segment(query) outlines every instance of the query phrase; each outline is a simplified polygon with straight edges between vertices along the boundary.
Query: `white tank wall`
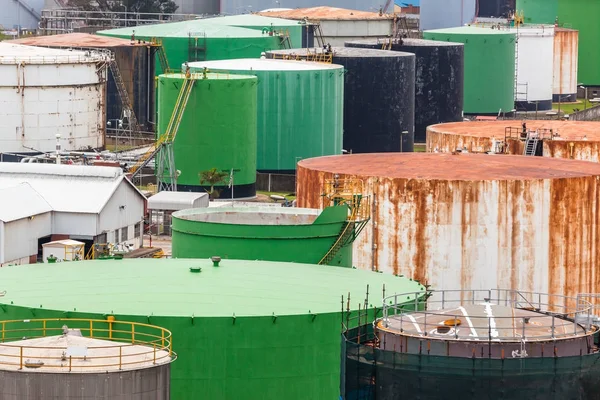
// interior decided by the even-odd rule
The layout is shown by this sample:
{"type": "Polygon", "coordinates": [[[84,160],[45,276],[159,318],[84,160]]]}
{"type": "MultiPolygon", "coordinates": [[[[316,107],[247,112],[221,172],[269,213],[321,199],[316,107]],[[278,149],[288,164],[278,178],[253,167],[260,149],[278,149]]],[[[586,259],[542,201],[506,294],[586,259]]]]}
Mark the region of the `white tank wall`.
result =
{"type": "Polygon", "coordinates": [[[472,22],[475,16],[476,6],[476,0],[421,0],[420,9],[420,29],[425,30],[458,27],[472,22]]]}
{"type": "Polygon", "coordinates": [[[518,66],[517,77],[518,87],[515,96],[515,101],[544,101],[552,99],[553,86],[554,78],[553,74],[554,58],[553,54],[554,50],[554,30],[551,26],[547,28],[538,28],[532,29],[522,28],[510,30],[518,34],[518,66]]]}
{"type": "Polygon", "coordinates": [[[578,52],[578,31],[574,30],[556,30],[554,40],[554,73],[553,95],[571,95],[577,93],[578,52]]]}
{"type": "Polygon", "coordinates": [[[327,20],[321,21],[321,25],[324,41],[334,46],[339,46],[344,47],[346,41],[350,41],[364,39],[373,39],[392,35],[393,31],[393,20],[327,20]]]}
{"type": "Polygon", "coordinates": [[[95,148],[102,147],[104,143],[104,127],[105,85],[103,77],[97,70],[96,62],[76,63],[52,63],[49,57],[46,64],[31,64],[25,63],[19,66],[11,63],[0,64],[0,152],[32,153],[34,150],[46,152],[55,150],[56,141],[55,134],[61,133],[63,150],[75,150],[90,147],[95,148]]]}

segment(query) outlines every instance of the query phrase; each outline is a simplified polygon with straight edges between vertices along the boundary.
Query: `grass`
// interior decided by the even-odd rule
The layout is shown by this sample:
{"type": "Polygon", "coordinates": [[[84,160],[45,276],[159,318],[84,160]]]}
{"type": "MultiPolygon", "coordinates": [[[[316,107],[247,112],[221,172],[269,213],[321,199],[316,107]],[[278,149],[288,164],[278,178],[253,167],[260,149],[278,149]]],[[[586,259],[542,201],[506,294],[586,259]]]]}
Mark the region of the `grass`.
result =
{"type": "Polygon", "coordinates": [[[414,144],[413,152],[426,152],[426,144],[414,144]]]}
{"type": "MultiPolygon", "coordinates": [[[[574,113],[574,110],[576,107],[579,111],[583,111],[584,109],[592,107],[596,105],[584,99],[578,99],[576,103],[564,103],[560,104],[560,109],[562,113],[569,114],[574,113]]],[[[557,111],[559,107],[559,103],[553,103],[553,109],[557,111]]]]}

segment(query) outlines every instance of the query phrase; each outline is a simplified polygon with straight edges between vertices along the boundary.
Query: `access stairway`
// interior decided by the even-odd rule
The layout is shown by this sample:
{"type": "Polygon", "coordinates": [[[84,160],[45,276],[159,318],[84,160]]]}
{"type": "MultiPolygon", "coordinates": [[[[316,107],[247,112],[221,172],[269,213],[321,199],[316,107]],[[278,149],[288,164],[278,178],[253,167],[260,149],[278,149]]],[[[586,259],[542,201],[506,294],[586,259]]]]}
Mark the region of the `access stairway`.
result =
{"type": "Polygon", "coordinates": [[[524,151],[524,155],[527,156],[535,156],[537,151],[537,147],[539,139],[539,136],[535,133],[530,133],[532,132],[528,133],[525,142],[524,151]]]}
{"type": "Polygon", "coordinates": [[[121,101],[122,107],[128,119],[129,127],[133,132],[139,131],[140,129],[138,121],[128,94],[119,68],[113,55],[110,59],[108,64],[111,72],[114,79],[117,90],[121,101]]]}
{"type": "Polygon", "coordinates": [[[337,238],[333,244],[318,264],[323,265],[330,264],[337,255],[341,249],[355,241],[370,219],[370,197],[363,195],[363,185],[362,181],[355,179],[340,179],[336,176],[333,180],[327,180],[325,183],[325,192],[323,196],[328,205],[340,206],[344,205],[348,207],[349,211],[348,217],[343,225],[337,238]]]}

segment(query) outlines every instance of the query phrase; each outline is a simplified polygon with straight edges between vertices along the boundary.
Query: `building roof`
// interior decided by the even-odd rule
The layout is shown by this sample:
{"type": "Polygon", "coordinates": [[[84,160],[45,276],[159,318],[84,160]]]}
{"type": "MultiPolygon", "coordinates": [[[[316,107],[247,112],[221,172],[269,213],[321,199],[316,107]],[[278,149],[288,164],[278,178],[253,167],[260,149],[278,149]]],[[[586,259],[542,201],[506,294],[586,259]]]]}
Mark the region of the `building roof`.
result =
{"type": "Polygon", "coordinates": [[[34,190],[29,183],[24,182],[22,183],[16,183],[12,186],[0,188],[0,221],[9,222],[53,211],[52,208],[40,194],[34,190]]]}
{"type": "Polygon", "coordinates": [[[11,187],[24,183],[29,184],[50,206],[52,210],[62,212],[87,213],[100,213],[117,188],[123,181],[132,186],[139,195],[145,199],[143,195],[124,175],[121,168],[93,166],[80,166],[32,163],[0,163],[0,189],[11,187]]]}
{"type": "Polygon", "coordinates": [[[373,304],[381,302],[383,284],[387,294],[425,291],[424,286],[406,278],[357,269],[295,263],[230,260],[224,258],[216,268],[210,259],[126,259],[121,260],[101,260],[60,263],[50,268],[42,264],[0,268],[0,280],[7,295],[0,298],[0,303],[36,308],[42,304],[45,310],[75,310],[86,313],[117,314],[134,316],[146,316],[214,317],[273,316],[321,314],[340,312],[342,295],[346,298],[350,292],[353,310],[365,299],[368,284],[373,304]],[[191,273],[189,267],[201,267],[201,273],[191,273]]]}
{"type": "Polygon", "coordinates": [[[102,48],[106,48],[128,46],[145,46],[145,44],[136,42],[133,45],[129,39],[116,38],[85,33],[70,33],[66,34],[43,36],[32,36],[14,40],[7,41],[4,43],[10,43],[33,46],[56,47],[81,47],[102,48]]]}
{"type": "Polygon", "coordinates": [[[148,200],[148,209],[159,210],[170,210],[174,211],[202,207],[208,207],[209,202],[208,197],[208,193],[190,192],[175,192],[163,191],[151,196],[148,200]]]}
{"type": "Polygon", "coordinates": [[[355,10],[332,7],[324,6],[318,6],[320,7],[301,8],[285,11],[271,11],[258,13],[264,16],[283,18],[295,20],[301,20],[305,18],[313,21],[336,20],[393,20],[394,16],[390,14],[386,14],[380,15],[379,13],[355,10]]]}
{"type": "Polygon", "coordinates": [[[135,36],[141,38],[164,37],[181,37],[188,38],[190,33],[205,34],[207,38],[253,38],[266,36],[260,30],[244,28],[233,26],[211,23],[209,19],[199,19],[195,20],[156,24],[105,30],[97,32],[100,35],[121,37],[125,37],[129,38],[135,30],[135,36]]]}
{"type": "Polygon", "coordinates": [[[85,245],[85,243],[78,241],[70,239],[66,239],[62,240],[59,240],[46,243],[42,244],[42,247],[76,247],[85,245]]]}

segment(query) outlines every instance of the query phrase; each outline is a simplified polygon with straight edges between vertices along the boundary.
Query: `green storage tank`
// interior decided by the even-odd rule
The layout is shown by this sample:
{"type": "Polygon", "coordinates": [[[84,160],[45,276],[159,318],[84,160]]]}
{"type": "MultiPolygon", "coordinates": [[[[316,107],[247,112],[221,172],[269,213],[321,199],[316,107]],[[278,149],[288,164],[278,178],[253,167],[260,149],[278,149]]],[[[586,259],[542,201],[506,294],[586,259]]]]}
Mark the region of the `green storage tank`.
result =
{"type": "Polygon", "coordinates": [[[596,87],[600,86],[600,51],[598,50],[600,41],[600,25],[597,20],[600,15],[600,1],[596,0],[517,0],[517,8],[519,12],[523,11],[525,23],[555,23],[558,16],[558,26],[579,30],[578,83],[596,87]]]}
{"type": "MultiPolygon", "coordinates": [[[[349,210],[346,206],[326,207],[323,211],[315,209],[270,207],[266,208],[207,208],[183,210],[173,214],[172,241],[172,250],[174,258],[205,258],[218,254],[225,258],[253,260],[282,261],[318,264],[337,240],[345,224],[349,210]]],[[[352,242],[340,249],[329,265],[352,267],[352,242]]]]}
{"type": "MultiPolygon", "coordinates": [[[[134,33],[136,40],[150,40],[155,37],[161,41],[171,69],[180,68],[183,63],[189,61],[197,61],[260,57],[262,52],[269,50],[286,48],[278,36],[271,36],[259,30],[210,23],[210,19],[198,19],[188,21],[140,26],[100,31],[96,34],[130,39],[134,33]]],[[[163,72],[157,61],[157,75],[163,72]]]]}
{"type": "MultiPolygon", "coordinates": [[[[194,74],[195,80],[173,147],[173,151],[176,169],[181,172],[177,181],[178,191],[204,191],[208,185],[200,182],[199,173],[215,168],[220,171],[234,170],[233,191],[234,197],[251,197],[256,195],[256,155],[257,78],[253,76],[214,74],[194,74]]],[[[158,82],[158,134],[162,135],[166,131],[184,79],[184,74],[160,74],[158,82]]],[[[231,198],[231,190],[228,186],[228,178],[224,178],[221,183],[214,187],[220,191],[220,197],[231,198]]]]}
{"type": "Polygon", "coordinates": [[[496,115],[499,111],[510,112],[514,107],[515,51],[516,34],[493,29],[467,26],[463,27],[424,31],[424,39],[464,43],[464,114],[483,114],[496,115]]]}
{"type": "MultiPolygon", "coordinates": [[[[381,316],[380,299],[386,294],[417,292],[416,296],[406,299],[406,306],[409,311],[417,298],[424,298],[426,291],[422,285],[406,278],[355,269],[303,264],[248,261],[222,260],[215,267],[211,260],[143,259],[87,261],[54,264],[51,268],[43,263],[0,268],[0,280],[6,293],[0,300],[0,319],[5,320],[59,318],[69,327],[69,319],[84,318],[104,320],[114,316],[113,331],[128,329],[124,334],[128,337],[139,333],[118,321],[128,321],[160,326],[172,332],[173,348],[179,358],[171,367],[171,400],[207,399],[230,400],[276,399],[297,400],[338,400],[340,392],[341,326],[346,321],[351,327],[371,321],[375,315],[381,316]],[[365,304],[370,313],[357,313],[358,309],[364,310],[365,304]],[[351,311],[350,315],[345,311],[349,302],[351,311]]],[[[22,332],[23,336],[31,336],[33,332],[22,332]]],[[[84,336],[89,334],[89,330],[81,329],[84,336]]],[[[94,336],[103,336],[95,330],[94,336]]]]}
{"type": "Polygon", "coordinates": [[[295,172],[297,162],[302,159],[342,153],[344,79],[344,69],[341,65],[295,61],[264,59],[239,59],[231,60],[190,63],[191,71],[199,71],[206,67],[211,71],[232,74],[252,74],[258,76],[258,127],[257,170],[265,172],[295,172]]]}
{"type": "Polygon", "coordinates": [[[312,47],[315,42],[306,44],[308,39],[312,38],[312,26],[300,21],[269,17],[253,14],[243,14],[237,15],[214,17],[206,21],[212,24],[233,26],[257,30],[270,34],[281,35],[283,41],[287,35],[289,42],[285,47],[297,48],[312,47]]]}

